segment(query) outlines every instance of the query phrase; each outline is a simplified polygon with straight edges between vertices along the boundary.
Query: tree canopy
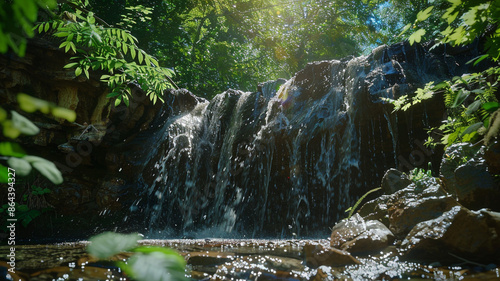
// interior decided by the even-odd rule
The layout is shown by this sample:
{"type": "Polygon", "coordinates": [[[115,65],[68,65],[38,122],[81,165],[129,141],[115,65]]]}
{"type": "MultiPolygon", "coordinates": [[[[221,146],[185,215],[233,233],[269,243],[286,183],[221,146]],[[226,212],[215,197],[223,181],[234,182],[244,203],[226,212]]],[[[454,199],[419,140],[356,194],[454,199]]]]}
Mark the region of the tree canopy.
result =
{"type": "MultiPolygon", "coordinates": [[[[166,87],[183,87],[200,96],[209,98],[229,88],[254,91],[258,83],[279,78],[289,78],[309,62],[365,54],[377,45],[388,44],[408,39],[412,42],[443,38],[454,44],[469,42],[490,26],[495,25],[498,18],[498,1],[474,0],[469,1],[453,0],[354,0],[350,1],[326,0],[146,0],[105,1],[89,0],[59,0],[56,7],[54,1],[32,0],[29,5],[22,5],[22,1],[14,1],[10,4],[2,3],[2,14],[9,19],[0,29],[9,39],[0,43],[0,51],[10,47],[20,54],[24,52],[24,38],[35,35],[30,27],[37,18],[22,16],[24,10],[39,6],[46,12],[43,21],[53,22],[56,17],[60,22],[66,21],[65,25],[68,30],[54,30],[63,27],[54,25],[53,33],[65,40],[61,47],[75,52],[82,39],[93,43],[94,56],[86,55],[87,62],[75,59],[73,66],[78,74],[88,75],[87,70],[100,68],[109,71],[111,75],[103,78],[113,90],[112,96],[127,102],[126,95],[118,95],[119,90],[127,90],[124,86],[131,81],[139,81],[146,91],[151,91],[153,100],[166,87]],[[78,25],[99,35],[95,37],[89,31],[87,38],[69,35],[78,25]],[[153,76],[165,82],[164,88],[155,83],[146,76],[153,76]],[[102,57],[103,50],[112,55],[100,62],[91,58],[102,57]],[[119,30],[123,40],[117,43],[114,30],[119,30]]],[[[489,58],[498,58],[498,49],[490,48],[489,58]]],[[[51,32],[48,27],[38,25],[39,32],[51,32]]],[[[496,35],[488,43],[496,45],[496,35]]]]}
{"type": "Polygon", "coordinates": [[[385,43],[387,37],[378,31],[376,10],[379,1],[356,0],[350,1],[300,0],[204,0],[190,1],[168,0],[155,0],[139,1],[130,0],[126,1],[90,1],[90,6],[103,19],[110,24],[123,22],[121,15],[135,13],[135,18],[131,30],[147,52],[157,57],[161,65],[171,67],[175,72],[179,87],[187,88],[200,96],[211,97],[229,88],[236,88],[246,90],[255,90],[258,83],[277,78],[289,78],[309,62],[326,59],[340,58],[351,55],[359,55],[375,44],[385,43]],[[126,9],[137,5],[152,8],[152,13],[149,20],[140,20],[142,11],[126,9]]]}

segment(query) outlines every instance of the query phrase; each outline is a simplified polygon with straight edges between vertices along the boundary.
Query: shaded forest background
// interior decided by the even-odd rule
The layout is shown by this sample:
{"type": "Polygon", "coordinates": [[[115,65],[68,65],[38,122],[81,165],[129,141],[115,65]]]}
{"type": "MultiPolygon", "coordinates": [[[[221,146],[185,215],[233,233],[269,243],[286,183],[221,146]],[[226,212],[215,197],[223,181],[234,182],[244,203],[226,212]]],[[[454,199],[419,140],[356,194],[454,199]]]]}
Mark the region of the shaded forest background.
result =
{"type": "MultiPolygon", "coordinates": [[[[127,27],[139,41],[139,47],[157,58],[162,66],[170,68],[176,72],[174,79],[179,87],[186,88],[200,96],[209,98],[229,88],[254,91],[258,83],[279,78],[290,78],[310,61],[337,59],[369,53],[374,46],[401,41],[404,37],[399,34],[406,23],[415,21],[418,12],[431,5],[448,5],[446,1],[440,4],[435,1],[369,1],[365,0],[343,1],[250,0],[194,0],[100,1],[90,0],[88,8],[109,25],[127,27]]],[[[430,39],[441,27],[438,15],[432,15],[426,22],[427,35],[430,39]]]]}

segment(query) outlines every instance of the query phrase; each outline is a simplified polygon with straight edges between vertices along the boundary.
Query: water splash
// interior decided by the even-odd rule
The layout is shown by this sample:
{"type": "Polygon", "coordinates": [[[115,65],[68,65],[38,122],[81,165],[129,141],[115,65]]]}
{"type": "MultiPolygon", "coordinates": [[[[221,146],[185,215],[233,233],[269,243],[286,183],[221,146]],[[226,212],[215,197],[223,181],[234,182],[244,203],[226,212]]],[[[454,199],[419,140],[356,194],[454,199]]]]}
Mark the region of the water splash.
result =
{"type": "MultiPolygon", "coordinates": [[[[431,65],[421,50],[411,51],[404,45],[392,47],[383,46],[373,51],[371,55],[352,59],[317,62],[309,65],[289,80],[261,84],[258,92],[253,93],[230,90],[218,95],[210,102],[201,102],[193,109],[173,116],[165,123],[163,137],[153,157],[152,174],[157,174],[156,180],[149,185],[145,214],[151,230],[161,230],[174,236],[198,236],[209,235],[229,237],[235,234],[251,237],[264,237],[318,236],[345,215],[344,210],[351,206],[364,193],[378,185],[385,170],[397,166],[398,154],[404,153],[406,148],[400,144],[400,137],[418,137],[419,133],[399,134],[399,119],[389,114],[391,107],[381,102],[380,97],[395,98],[408,92],[416,84],[422,85],[435,76],[429,75],[417,77],[409,70],[431,65]],[[411,55],[424,55],[410,64],[411,55]]],[[[403,119],[417,122],[421,117],[403,119]]]]}

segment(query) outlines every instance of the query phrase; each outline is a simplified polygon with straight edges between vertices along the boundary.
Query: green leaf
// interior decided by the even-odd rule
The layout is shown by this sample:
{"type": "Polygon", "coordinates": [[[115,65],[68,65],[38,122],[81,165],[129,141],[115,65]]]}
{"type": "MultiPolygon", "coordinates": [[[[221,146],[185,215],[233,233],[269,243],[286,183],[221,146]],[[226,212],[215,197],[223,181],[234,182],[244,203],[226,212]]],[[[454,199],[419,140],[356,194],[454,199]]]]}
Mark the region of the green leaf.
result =
{"type": "Polygon", "coordinates": [[[61,173],[57,168],[54,163],[43,158],[35,156],[28,155],[23,157],[23,159],[29,162],[32,166],[53,183],[56,184],[60,184],[63,182],[63,178],[61,173]]]}
{"type": "Polygon", "coordinates": [[[127,262],[127,264],[123,263],[119,264],[127,274],[131,275],[135,280],[144,281],[187,280],[185,276],[185,260],[178,254],[175,251],[167,249],[154,247],[147,249],[144,246],[136,250],[137,254],[133,255],[127,262]]]}
{"type": "Polygon", "coordinates": [[[118,92],[112,92],[106,95],[108,96],[105,97],[110,98],[115,97],[120,95],[122,93],[118,92]]]}
{"type": "Polygon", "coordinates": [[[465,28],[464,26],[460,26],[454,30],[452,34],[448,37],[449,42],[454,42],[455,45],[461,44],[464,39],[465,33],[465,28]]]}
{"type": "Polygon", "coordinates": [[[9,178],[8,176],[8,172],[9,172],[7,167],[6,167],[1,164],[0,165],[0,183],[7,183],[9,178]]]}
{"type": "Polygon", "coordinates": [[[484,110],[491,113],[499,109],[499,103],[497,102],[486,102],[488,103],[484,103],[482,106],[484,110]]]}
{"type": "Polygon", "coordinates": [[[473,65],[474,66],[475,66],[483,60],[489,57],[489,56],[490,55],[487,54],[483,55],[476,59],[473,65]]]}
{"type": "Polygon", "coordinates": [[[115,107],[119,106],[121,104],[122,100],[121,96],[117,97],[119,98],[116,98],[115,102],[114,106],[115,104],[115,107]]]}
{"type": "Polygon", "coordinates": [[[159,63],[158,62],[155,58],[151,57],[150,56],[150,61],[157,67],[159,67],[159,63]]]}
{"type": "Polygon", "coordinates": [[[462,19],[463,19],[465,24],[471,26],[475,24],[476,23],[476,19],[477,7],[472,7],[474,8],[471,8],[466,12],[462,15],[462,19]]]}
{"type": "Polygon", "coordinates": [[[123,101],[128,108],[129,105],[129,97],[127,95],[123,95],[123,101]]]}
{"type": "Polygon", "coordinates": [[[0,122],[4,121],[7,117],[7,113],[4,109],[0,107],[0,122]]]}
{"type": "Polygon", "coordinates": [[[29,211],[29,207],[28,206],[24,204],[20,205],[16,204],[16,211],[22,212],[26,212],[29,211]]]}
{"type": "Polygon", "coordinates": [[[128,37],[126,31],[125,30],[121,30],[121,34],[124,42],[127,42],[128,37]]]}
{"type": "Polygon", "coordinates": [[[450,85],[446,82],[442,82],[433,87],[433,90],[436,91],[446,87],[450,85]]]}
{"type": "Polygon", "coordinates": [[[349,219],[352,215],[356,209],[365,198],[370,194],[377,191],[382,189],[382,187],[378,187],[370,190],[363,195],[355,204],[355,205],[350,208],[349,207],[350,211],[347,218],[349,219]]]}
{"type": "Polygon", "coordinates": [[[7,120],[3,122],[2,123],[3,131],[3,135],[9,138],[14,139],[18,137],[21,133],[21,131],[15,127],[14,126],[12,121],[11,120],[7,120]]]}
{"type": "Polygon", "coordinates": [[[122,234],[111,232],[105,232],[91,238],[90,241],[91,242],[87,249],[88,252],[93,256],[100,259],[106,259],[113,256],[117,254],[131,249],[137,246],[137,241],[141,239],[140,235],[136,233],[128,234],[122,234]]]}
{"type": "Polygon", "coordinates": [[[67,41],[62,42],[59,46],[59,48],[63,48],[70,42],[67,41]]]}
{"type": "Polygon", "coordinates": [[[21,176],[28,176],[32,169],[30,163],[23,159],[21,158],[11,157],[7,160],[8,166],[14,169],[15,169],[16,173],[17,174],[21,176]]]}
{"type": "Polygon", "coordinates": [[[38,110],[45,114],[49,113],[50,109],[50,103],[46,101],[33,97],[23,93],[21,93],[17,95],[17,99],[20,107],[23,111],[30,113],[34,112],[38,110]]]}
{"type": "Polygon", "coordinates": [[[142,51],[139,51],[138,54],[138,60],[139,64],[142,64],[144,56],[143,58],[143,56],[142,51]]]}
{"type": "Polygon", "coordinates": [[[471,133],[476,131],[483,126],[483,122],[478,122],[469,126],[462,132],[460,136],[463,136],[471,133]]]}
{"type": "Polygon", "coordinates": [[[431,6],[429,7],[423,11],[420,11],[417,15],[417,21],[424,21],[431,15],[430,13],[434,6],[431,6]]]}
{"type": "Polygon", "coordinates": [[[33,124],[30,120],[14,111],[11,111],[12,117],[12,126],[17,129],[22,133],[28,135],[35,135],[39,133],[39,128],[33,124]]]}
{"type": "Polygon", "coordinates": [[[52,110],[52,114],[53,116],[65,119],[70,122],[74,122],[76,119],[76,112],[72,110],[66,108],[60,107],[54,107],[52,110]]]}
{"type": "Polygon", "coordinates": [[[78,65],[78,63],[74,62],[75,63],[70,63],[65,65],[64,68],[70,68],[74,67],[78,65]]]}
{"type": "Polygon", "coordinates": [[[22,157],[26,155],[25,151],[22,148],[19,144],[11,142],[0,142],[0,155],[7,156],[22,157]]]}
{"type": "Polygon", "coordinates": [[[411,35],[409,39],[410,43],[410,45],[413,45],[414,42],[419,43],[424,35],[425,35],[426,31],[425,29],[419,29],[411,35]]]}
{"type": "Polygon", "coordinates": [[[78,77],[82,72],[82,68],[78,67],[75,69],[75,76],[78,77]]]}
{"type": "Polygon", "coordinates": [[[23,226],[26,227],[32,220],[41,215],[41,212],[37,210],[32,209],[27,211],[26,212],[26,213],[22,215],[19,219],[20,219],[23,226]]]}
{"type": "MultiPolygon", "coordinates": [[[[54,36],[59,37],[67,37],[69,34],[70,33],[65,31],[62,31],[55,33],[54,36]]],[[[60,46],[59,48],[61,48],[60,46]]]]}
{"type": "Polygon", "coordinates": [[[69,44],[74,53],[77,53],[76,47],[74,43],[72,42],[69,43],[69,44]]]}
{"type": "Polygon", "coordinates": [[[467,107],[467,111],[465,113],[466,115],[470,115],[476,111],[481,107],[482,103],[482,101],[478,100],[474,102],[467,107]]]}
{"type": "Polygon", "coordinates": [[[454,108],[460,105],[469,97],[470,93],[471,92],[463,89],[460,89],[459,92],[456,97],[454,102],[452,106],[452,108],[454,108]]]}
{"type": "Polygon", "coordinates": [[[474,137],[478,135],[478,132],[477,131],[473,131],[473,132],[466,134],[462,136],[462,142],[471,142],[474,138],[474,137]]]}
{"type": "Polygon", "coordinates": [[[136,52],[135,48],[131,48],[130,51],[132,58],[133,59],[135,59],[136,53],[136,52]]]}
{"type": "Polygon", "coordinates": [[[28,20],[32,22],[36,21],[38,8],[37,9],[37,5],[35,1],[14,1],[14,5],[17,6],[23,10],[24,15],[28,20]]]}

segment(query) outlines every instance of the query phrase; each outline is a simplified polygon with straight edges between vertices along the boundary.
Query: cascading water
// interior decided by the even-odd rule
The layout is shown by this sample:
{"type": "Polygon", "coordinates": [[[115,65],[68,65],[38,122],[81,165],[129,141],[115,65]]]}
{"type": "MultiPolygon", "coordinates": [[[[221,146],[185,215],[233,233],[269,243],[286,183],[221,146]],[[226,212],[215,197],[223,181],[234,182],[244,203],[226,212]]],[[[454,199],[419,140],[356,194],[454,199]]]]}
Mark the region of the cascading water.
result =
{"type": "MultiPolygon", "coordinates": [[[[365,192],[377,186],[385,170],[397,166],[399,159],[411,153],[401,143],[403,137],[424,138],[425,133],[397,134],[408,129],[422,128],[422,117],[405,118],[416,123],[401,126],[395,117],[390,115],[391,106],[380,101],[380,97],[397,97],[412,91],[430,80],[440,80],[446,78],[447,73],[418,75],[416,70],[438,61],[444,70],[447,63],[441,63],[435,55],[416,58],[418,52],[404,44],[378,47],[369,56],[340,61],[327,61],[310,64],[276,90],[280,82],[264,84],[259,91],[253,93],[230,90],[218,95],[211,102],[201,101],[192,108],[172,114],[165,123],[162,140],[155,149],[156,155],[151,159],[155,180],[148,185],[145,213],[152,236],[161,231],[160,236],[274,237],[315,236],[328,232],[328,227],[345,216],[344,210],[351,206],[365,192]]],[[[412,114],[424,114],[416,109],[412,114]]]]}

